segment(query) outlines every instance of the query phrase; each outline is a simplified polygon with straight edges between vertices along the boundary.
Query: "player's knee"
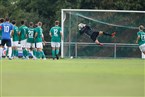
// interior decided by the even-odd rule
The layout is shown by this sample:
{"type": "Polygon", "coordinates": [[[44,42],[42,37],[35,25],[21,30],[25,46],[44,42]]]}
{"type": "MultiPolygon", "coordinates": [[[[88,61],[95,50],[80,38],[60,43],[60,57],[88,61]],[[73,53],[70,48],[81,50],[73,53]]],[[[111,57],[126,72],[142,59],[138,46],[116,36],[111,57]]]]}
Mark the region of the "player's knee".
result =
{"type": "Polygon", "coordinates": [[[99,31],[99,35],[103,35],[103,31],[99,31]]]}

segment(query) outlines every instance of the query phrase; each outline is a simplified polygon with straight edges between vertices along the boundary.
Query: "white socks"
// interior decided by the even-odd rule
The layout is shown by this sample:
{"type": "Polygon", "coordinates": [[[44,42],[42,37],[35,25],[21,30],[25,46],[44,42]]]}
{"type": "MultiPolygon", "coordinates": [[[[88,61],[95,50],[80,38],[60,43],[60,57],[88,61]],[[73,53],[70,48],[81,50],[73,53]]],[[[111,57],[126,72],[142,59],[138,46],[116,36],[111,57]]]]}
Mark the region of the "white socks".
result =
{"type": "Polygon", "coordinates": [[[8,47],[8,54],[9,58],[11,58],[12,52],[12,47],[8,47]]]}
{"type": "Polygon", "coordinates": [[[2,58],[3,50],[2,46],[1,48],[0,46],[0,60],[2,58]]]}

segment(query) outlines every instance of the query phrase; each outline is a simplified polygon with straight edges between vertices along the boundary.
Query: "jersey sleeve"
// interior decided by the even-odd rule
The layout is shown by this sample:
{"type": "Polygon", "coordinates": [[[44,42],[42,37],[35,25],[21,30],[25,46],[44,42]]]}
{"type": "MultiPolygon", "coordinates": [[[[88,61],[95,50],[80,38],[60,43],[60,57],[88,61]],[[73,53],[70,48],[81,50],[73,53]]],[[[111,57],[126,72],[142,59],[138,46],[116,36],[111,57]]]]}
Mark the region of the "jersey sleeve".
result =
{"type": "Polygon", "coordinates": [[[50,30],[50,33],[52,33],[52,27],[50,30]]]}
{"type": "Polygon", "coordinates": [[[11,29],[14,30],[14,25],[11,25],[11,29]]]}
{"type": "Polygon", "coordinates": [[[81,36],[84,32],[84,30],[82,29],[80,30],[79,31],[79,32],[81,36]]]}
{"type": "Polygon", "coordinates": [[[137,36],[140,36],[142,34],[139,32],[137,32],[137,36]]]}

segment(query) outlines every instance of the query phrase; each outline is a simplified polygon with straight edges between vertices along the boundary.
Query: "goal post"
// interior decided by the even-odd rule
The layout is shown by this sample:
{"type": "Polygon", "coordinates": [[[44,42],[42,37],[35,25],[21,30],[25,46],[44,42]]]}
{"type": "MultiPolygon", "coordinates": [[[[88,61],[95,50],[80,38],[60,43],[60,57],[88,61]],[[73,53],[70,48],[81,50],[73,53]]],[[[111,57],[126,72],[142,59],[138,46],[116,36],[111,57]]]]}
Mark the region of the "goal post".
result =
{"type": "Polygon", "coordinates": [[[120,54],[122,54],[121,51],[125,53],[126,55],[125,57],[131,57],[128,55],[137,55],[137,57],[141,57],[141,54],[139,54],[140,50],[139,52],[138,45],[134,43],[137,36],[138,26],[145,23],[145,11],[141,11],[123,10],[102,10],[84,9],[62,9],[61,12],[61,25],[64,38],[61,43],[61,58],[74,56],[76,57],[81,56],[79,57],[86,56],[92,56],[101,55],[96,57],[102,57],[101,54],[101,53],[109,51],[106,49],[108,48],[110,49],[112,53],[105,53],[107,54],[103,56],[109,57],[113,55],[113,57],[115,56],[117,57],[124,56],[120,54]],[[103,50],[101,50],[101,48],[97,46],[93,47],[94,49],[90,48],[92,47],[89,48],[89,45],[95,45],[93,41],[92,41],[87,37],[83,35],[84,36],[80,36],[78,32],[78,23],[82,23],[81,22],[85,23],[89,25],[94,29],[92,30],[99,30],[111,33],[111,32],[115,31],[117,32],[117,36],[114,40],[107,37],[99,38],[102,43],[107,44],[103,47],[103,50]],[[116,50],[112,45],[113,44],[122,44],[120,43],[127,44],[127,46],[128,47],[121,45],[121,47],[118,45],[113,45],[116,46],[116,50]],[[115,51],[116,51],[118,55],[114,55],[115,51]],[[93,50],[97,47],[97,51],[93,50]],[[128,51],[130,54],[127,55],[127,53],[128,51]],[[128,45],[129,44],[131,44],[131,46],[128,45]],[[130,53],[132,52],[134,52],[134,53],[130,53]],[[110,46],[109,44],[110,42],[110,46]]]}

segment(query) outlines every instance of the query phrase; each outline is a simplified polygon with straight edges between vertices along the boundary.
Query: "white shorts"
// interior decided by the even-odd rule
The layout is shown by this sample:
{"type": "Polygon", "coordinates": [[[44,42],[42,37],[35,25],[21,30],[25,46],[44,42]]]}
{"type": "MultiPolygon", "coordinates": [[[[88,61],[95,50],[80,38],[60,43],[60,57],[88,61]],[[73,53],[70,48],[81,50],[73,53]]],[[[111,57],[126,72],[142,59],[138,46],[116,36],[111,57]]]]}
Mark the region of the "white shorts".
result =
{"type": "Polygon", "coordinates": [[[60,47],[60,42],[51,42],[51,47],[60,47]]]}
{"type": "Polygon", "coordinates": [[[18,45],[18,41],[12,41],[12,46],[17,47],[18,45]]]}
{"type": "Polygon", "coordinates": [[[36,48],[42,48],[43,50],[43,46],[42,42],[38,42],[40,43],[36,43],[36,48]]]}
{"type": "Polygon", "coordinates": [[[145,52],[145,44],[143,44],[139,46],[140,50],[140,51],[145,52]]]}
{"type": "Polygon", "coordinates": [[[27,39],[21,41],[21,47],[24,48],[26,47],[26,40],[27,39]]]}
{"type": "Polygon", "coordinates": [[[32,48],[30,47],[35,48],[35,43],[29,43],[27,41],[26,47],[28,48],[32,48]]]}
{"type": "Polygon", "coordinates": [[[0,39],[0,43],[1,45],[1,41],[0,39]]]}

